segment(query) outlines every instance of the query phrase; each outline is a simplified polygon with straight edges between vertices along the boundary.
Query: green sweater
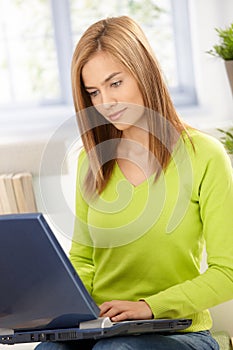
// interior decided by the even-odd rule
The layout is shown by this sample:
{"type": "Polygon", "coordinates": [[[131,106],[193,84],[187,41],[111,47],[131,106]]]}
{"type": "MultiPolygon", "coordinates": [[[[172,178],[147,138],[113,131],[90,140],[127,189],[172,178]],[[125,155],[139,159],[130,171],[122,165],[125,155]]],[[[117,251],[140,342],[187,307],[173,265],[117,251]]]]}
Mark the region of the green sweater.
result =
{"type": "Polygon", "coordinates": [[[100,196],[88,203],[83,194],[82,186],[88,163],[86,155],[83,150],[79,158],[77,182],[76,205],[77,216],[70,256],[72,262],[85,285],[97,304],[114,299],[136,301],[143,298],[150,306],[155,318],[193,318],[192,326],[186,331],[197,331],[211,328],[212,322],[208,308],[233,298],[233,179],[230,161],[219,141],[197,131],[190,131],[195,149],[185,135],[185,142],[180,139],[173,153],[172,158],[166,170],[156,183],[153,176],[135,188],[125,177],[116,163],[113,173],[107,186],[100,196]],[[206,248],[208,269],[204,272],[200,272],[204,245],[206,248]]]}

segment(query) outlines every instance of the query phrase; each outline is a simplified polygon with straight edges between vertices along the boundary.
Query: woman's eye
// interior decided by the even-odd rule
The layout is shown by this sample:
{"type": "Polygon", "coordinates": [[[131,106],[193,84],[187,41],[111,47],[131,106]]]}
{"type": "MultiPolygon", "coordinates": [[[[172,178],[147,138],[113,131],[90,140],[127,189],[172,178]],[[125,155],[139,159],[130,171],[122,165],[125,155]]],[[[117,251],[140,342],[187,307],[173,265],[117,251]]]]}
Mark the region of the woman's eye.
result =
{"type": "Polygon", "coordinates": [[[88,92],[89,96],[92,97],[96,97],[98,94],[98,90],[96,90],[94,91],[88,92]]]}
{"type": "Polygon", "coordinates": [[[122,82],[120,79],[119,81],[113,82],[111,85],[111,86],[116,87],[120,86],[122,82]]]}

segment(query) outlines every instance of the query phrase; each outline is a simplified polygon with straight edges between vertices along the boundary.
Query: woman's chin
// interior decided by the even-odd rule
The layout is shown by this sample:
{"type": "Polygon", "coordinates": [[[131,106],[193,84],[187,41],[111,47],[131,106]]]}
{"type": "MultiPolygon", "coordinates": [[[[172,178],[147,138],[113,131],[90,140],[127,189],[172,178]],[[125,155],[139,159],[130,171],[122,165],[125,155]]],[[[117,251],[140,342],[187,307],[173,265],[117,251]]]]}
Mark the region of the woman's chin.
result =
{"type": "Polygon", "coordinates": [[[121,131],[127,130],[133,126],[130,124],[118,122],[113,122],[115,123],[112,123],[116,128],[117,129],[121,131]]]}

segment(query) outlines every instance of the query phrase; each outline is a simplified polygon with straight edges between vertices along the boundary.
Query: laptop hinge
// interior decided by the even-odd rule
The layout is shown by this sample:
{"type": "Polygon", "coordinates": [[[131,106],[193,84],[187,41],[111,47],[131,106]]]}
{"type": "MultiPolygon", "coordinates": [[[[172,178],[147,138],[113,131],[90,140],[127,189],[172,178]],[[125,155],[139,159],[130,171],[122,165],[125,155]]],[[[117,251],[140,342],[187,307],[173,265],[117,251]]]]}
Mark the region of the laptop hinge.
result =
{"type": "Polygon", "coordinates": [[[12,329],[4,328],[0,328],[0,336],[9,335],[10,335],[14,334],[14,330],[12,329]]]}
{"type": "Polygon", "coordinates": [[[113,324],[110,319],[109,317],[99,317],[99,318],[92,320],[82,322],[79,324],[79,328],[82,329],[86,329],[103,328],[108,328],[112,326],[113,324]]]}

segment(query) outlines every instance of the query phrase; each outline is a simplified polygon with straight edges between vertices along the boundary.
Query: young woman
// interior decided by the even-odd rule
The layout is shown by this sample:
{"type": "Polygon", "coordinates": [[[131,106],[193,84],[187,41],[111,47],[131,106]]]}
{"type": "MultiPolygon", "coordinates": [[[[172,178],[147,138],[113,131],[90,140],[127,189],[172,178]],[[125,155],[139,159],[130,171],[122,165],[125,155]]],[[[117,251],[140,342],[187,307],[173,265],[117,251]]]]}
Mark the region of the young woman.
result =
{"type": "Polygon", "coordinates": [[[88,28],[78,43],[73,57],[72,68],[73,95],[83,146],[78,162],[76,205],[77,216],[70,258],[86,287],[100,308],[102,316],[109,316],[114,322],[129,319],[169,318],[192,318],[192,325],[184,332],[169,334],[151,334],[136,336],[115,337],[96,341],[39,344],[38,349],[133,349],[179,350],[192,349],[209,350],[219,349],[218,345],[209,332],[212,322],[208,308],[231,299],[233,295],[233,181],[230,161],[221,144],[215,139],[185,125],[180,119],[174,107],[165,84],[157,61],[140,27],[130,18],[123,16],[99,21],[88,28]],[[205,272],[200,272],[204,243],[206,247],[208,267],[205,272]]]}

